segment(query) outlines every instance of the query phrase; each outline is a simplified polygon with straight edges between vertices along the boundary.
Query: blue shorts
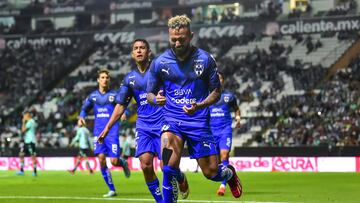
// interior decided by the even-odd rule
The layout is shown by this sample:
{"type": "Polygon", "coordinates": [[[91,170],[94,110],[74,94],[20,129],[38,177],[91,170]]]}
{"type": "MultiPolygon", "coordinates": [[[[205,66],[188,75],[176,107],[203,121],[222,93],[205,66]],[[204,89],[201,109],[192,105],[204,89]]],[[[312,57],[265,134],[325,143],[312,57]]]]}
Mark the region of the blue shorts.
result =
{"type": "Polygon", "coordinates": [[[196,159],[212,155],[218,154],[218,150],[216,148],[216,144],[213,136],[210,130],[210,128],[206,127],[200,127],[195,124],[184,124],[180,122],[172,121],[165,121],[162,128],[162,132],[171,132],[180,137],[187,143],[189,154],[191,159],[196,159]]]}
{"type": "Polygon", "coordinates": [[[119,139],[118,135],[108,135],[102,144],[100,144],[95,140],[97,140],[97,136],[94,136],[94,155],[103,154],[107,155],[108,157],[115,158],[119,158],[120,156],[120,148],[119,139]]]}
{"type": "Polygon", "coordinates": [[[135,138],[135,143],[136,148],[135,157],[139,157],[140,155],[144,153],[149,152],[157,156],[160,161],[161,159],[161,141],[160,139],[161,133],[160,129],[154,130],[156,129],[136,129],[135,138]]]}
{"type": "Polygon", "coordinates": [[[231,125],[228,125],[219,127],[213,128],[211,128],[212,133],[214,136],[216,140],[218,150],[230,150],[232,145],[232,129],[231,125]]]}

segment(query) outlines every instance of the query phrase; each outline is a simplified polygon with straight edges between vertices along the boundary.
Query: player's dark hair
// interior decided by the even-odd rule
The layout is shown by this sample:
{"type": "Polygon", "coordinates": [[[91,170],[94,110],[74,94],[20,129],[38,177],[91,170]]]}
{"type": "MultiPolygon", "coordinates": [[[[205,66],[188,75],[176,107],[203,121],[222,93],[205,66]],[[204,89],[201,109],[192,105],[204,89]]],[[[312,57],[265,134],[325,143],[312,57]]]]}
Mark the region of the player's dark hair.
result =
{"type": "Polygon", "coordinates": [[[147,40],[139,38],[137,39],[136,39],[132,42],[131,47],[132,49],[134,45],[136,42],[143,42],[148,50],[149,48],[150,50],[149,42],[148,44],[147,40]]]}

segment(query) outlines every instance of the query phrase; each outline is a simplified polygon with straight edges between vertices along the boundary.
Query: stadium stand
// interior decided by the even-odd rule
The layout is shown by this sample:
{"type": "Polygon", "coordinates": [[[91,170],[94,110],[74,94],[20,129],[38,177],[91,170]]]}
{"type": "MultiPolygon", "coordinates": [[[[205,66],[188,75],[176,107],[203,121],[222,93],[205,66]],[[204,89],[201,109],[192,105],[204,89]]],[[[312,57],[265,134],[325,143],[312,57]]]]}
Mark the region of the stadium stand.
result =
{"type": "MultiPolygon", "coordinates": [[[[355,58],[346,69],[340,70],[331,79],[327,79],[329,70],[359,38],[359,31],[347,30],[316,33],[283,35],[279,34],[268,36],[263,33],[246,32],[241,35],[223,35],[219,37],[198,37],[194,39],[195,44],[213,54],[217,61],[219,67],[226,75],[226,87],[235,93],[240,101],[240,106],[242,113],[242,126],[234,133],[233,146],[298,146],[302,145],[315,146],[323,145],[338,146],[359,145],[359,88],[360,57],[355,58]]],[[[96,70],[105,67],[111,71],[113,88],[119,87],[122,78],[131,68],[129,42],[113,42],[109,37],[102,41],[86,40],[75,38],[70,45],[59,45],[49,44],[41,46],[24,45],[16,48],[7,47],[0,50],[0,61],[2,65],[0,72],[1,140],[12,140],[6,144],[14,148],[19,138],[19,124],[18,117],[23,109],[32,109],[39,122],[38,139],[40,147],[66,147],[73,134],[73,128],[80,109],[82,100],[96,85],[96,70]]],[[[283,12],[280,5],[269,0],[269,4],[259,4],[257,12],[251,16],[239,16],[231,9],[223,9],[221,14],[215,9],[206,16],[199,17],[195,8],[193,18],[198,26],[217,26],[238,25],[238,22],[260,22],[266,19],[280,19],[283,12]]],[[[123,20],[111,23],[106,19],[89,27],[80,28],[75,25],[66,29],[56,30],[49,26],[39,30],[19,30],[19,26],[15,25],[11,27],[1,25],[0,30],[2,34],[25,33],[25,37],[35,33],[65,34],[81,31],[127,31],[133,29],[138,22],[123,20]]],[[[311,6],[304,12],[293,11],[288,17],[294,19],[305,16],[309,18],[316,17],[354,15],[357,7],[356,1],[349,1],[344,4],[322,13],[313,15],[311,6]]],[[[167,18],[162,16],[141,28],[164,27],[167,18]]],[[[78,1],[59,1],[55,5],[41,4],[42,8],[46,6],[76,6],[78,1]]],[[[161,52],[164,48],[153,41],[152,46],[155,54],[161,52]]]]}

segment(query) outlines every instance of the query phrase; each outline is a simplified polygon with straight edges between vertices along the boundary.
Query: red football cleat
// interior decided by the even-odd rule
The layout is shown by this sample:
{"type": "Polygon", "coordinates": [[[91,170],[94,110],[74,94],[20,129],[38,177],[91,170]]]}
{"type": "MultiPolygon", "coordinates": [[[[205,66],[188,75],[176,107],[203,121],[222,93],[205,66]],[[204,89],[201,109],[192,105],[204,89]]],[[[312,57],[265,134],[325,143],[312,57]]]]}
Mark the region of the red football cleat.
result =
{"type": "Polygon", "coordinates": [[[231,170],[232,170],[233,174],[231,178],[227,181],[227,183],[229,186],[232,193],[235,198],[239,198],[242,194],[242,186],[240,180],[237,175],[234,167],[230,165],[226,166],[231,170]]]}

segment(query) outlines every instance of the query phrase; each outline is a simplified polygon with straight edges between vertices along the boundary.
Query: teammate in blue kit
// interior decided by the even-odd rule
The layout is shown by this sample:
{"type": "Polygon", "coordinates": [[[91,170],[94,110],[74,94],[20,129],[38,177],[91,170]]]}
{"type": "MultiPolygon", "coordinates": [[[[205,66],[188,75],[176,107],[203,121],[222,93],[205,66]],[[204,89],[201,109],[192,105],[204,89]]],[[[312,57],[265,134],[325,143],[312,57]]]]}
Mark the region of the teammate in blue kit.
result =
{"type": "Polygon", "coordinates": [[[130,171],[127,164],[126,160],[120,159],[119,130],[119,123],[116,123],[109,131],[109,135],[102,144],[96,142],[97,138],[100,134],[109,120],[115,106],[116,91],[109,89],[110,79],[109,71],[104,69],[98,71],[98,75],[97,79],[98,85],[98,90],[93,91],[86,99],[82,107],[79,118],[78,123],[79,126],[85,126],[85,118],[87,114],[86,112],[92,108],[93,108],[95,118],[94,123],[94,127],[93,131],[94,137],[94,153],[98,158],[100,163],[101,171],[103,177],[105,181],[108,186],[110,191],[102,197],[109,197],[116,196],[115,187],[113,183],[110,171],[107,167],[106,162],[106,156],[110,157],[111,162],[113,166],[122,166],[126,177],[130,177],[130,171]]]}
{"type": "MultiPolygon", "coordinates": [[[[236,127],[240,129],[240,110],[237,104],[237,100],[233,93],[229,92],[230,91],[223,90],[221,94],[220,100],[211,106],[210,107],[210,124],[212,133],[215,137],[218,149],[220,152],[220,159],[223,165],[225,166],[229,165],[229,153],[231,148],[232,140],[232,126],[231,109],[235,111],[236,127]]],[[[217,192],[218,196],[223,196],[225,192],[226,184],[225,179],[220,186],[217,192]]],[[[218,72],[219,77],[222,89],[224,87],[224,73],[218,72]]]]}
{"type": "MultiPolygon", "coordinates": [[[[148,104],[147,99],[147,94],[146,89],[147,81],[150,75],[149,68],[149,57],[151,53],[148,42],[143,39],[137,39],[133,41],[131,55],[136,64],[132,71],[126,75],[116,98],[116,102],[117,104],[110,120],[101,134],[98,140],[101,142],[106,136],[110,128],[119,118],[126,108],[131,98],[134,97],[138,105],[137,109],[138,117],[136,124],[136,152],[135,157],[139,157],[145,180],[149,190],[157,202],[163,202],[162,194],[159,185],[159,181],[154,171],[153,164],[153,159],[156,154],[160,160],[161,159],[160,146],[160,139],[162,123],[162,108],[154,106],[148,104]]],[[[185,177],[183,174],[179,176],[179,181],[183,187],[184,194],[187,198],[188,185],[185,177]]]]}
{"type": "Polygon", "coordinates": [[[226,180],[230,187],[234,197],[239,198],[242,193],[242,187],[234,169],[230,164],[226,167],[218,163],[218,154],[215,141],[210,131],[209,120],[210,116],[208,107],[216,102],[220,95],[220,85],[215,61],[208,53],[191,45],[191,41],[193,34],[190,29],[190,20],[186,15],[172,17],[168,23],[170,48],[153,61],[150,68],[151,76],[148,80],[147,91],[148,93],[147,98],[149,103],[156,105],[163,106],[164,122],[161,139],[163,165],[163,188],[164,202],[168,203],[177,202],[176,187],[175,181],[179,173],[179,167],[181,156],[185,141],[187,142],[190,158],[196,158],[206,178],[219,182],[226,180]],[[164,89],[162,94],[157,94],[162,85],[164,89]]]}

